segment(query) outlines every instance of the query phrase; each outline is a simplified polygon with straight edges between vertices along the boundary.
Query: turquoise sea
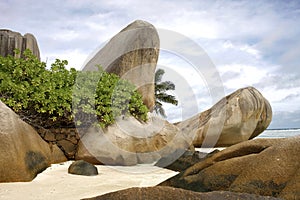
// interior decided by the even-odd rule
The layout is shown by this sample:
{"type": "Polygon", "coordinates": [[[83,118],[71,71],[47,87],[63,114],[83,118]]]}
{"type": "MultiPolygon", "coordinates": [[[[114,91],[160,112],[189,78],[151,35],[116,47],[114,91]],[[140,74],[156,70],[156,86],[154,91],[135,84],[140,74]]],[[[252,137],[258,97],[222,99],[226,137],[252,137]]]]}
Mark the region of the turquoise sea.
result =
{"type": "Polygon", "coordinates": [[[266,130],[258,136],[255,138],[283,138],[295,136],[300,135],[300,128],[295,128],[293,129],[268,129],[266,130]]]}

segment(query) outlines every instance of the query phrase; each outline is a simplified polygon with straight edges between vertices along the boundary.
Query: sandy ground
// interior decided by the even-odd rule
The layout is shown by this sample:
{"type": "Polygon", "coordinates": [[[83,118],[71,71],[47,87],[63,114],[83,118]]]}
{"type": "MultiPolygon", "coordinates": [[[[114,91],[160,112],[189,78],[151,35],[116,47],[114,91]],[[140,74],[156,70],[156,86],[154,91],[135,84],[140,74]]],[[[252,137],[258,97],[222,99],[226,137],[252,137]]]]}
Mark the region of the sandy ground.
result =
{"type": "Polygon", "coordinates": [[[65,163],[53,165],[40,174],[31,182],[5,183],[0,183],[0,200],[14,200],[18,199],[35,200],[58,200],[62,199],[73,200],[97,196],[106,193],[132,187],[140,187],[153,186],[178,173],[176,172],[148,165],[145,165],[126,167],[97,166],[99,175],[90,177],[86,176],[72,175],[67,173],[69,165],[73,162],[69,161],[65,163]]]}
{"type": "MultiPolygon", "coordinates": [[[[107,166],[99,165],[97,166],[99,175],[95,176],[84,176],[68,174],[68,168],[72,161],[53,165],[37,176],[33,181],[29,182],[5,183],[0,183],[0,200],[14,200],[18,199],[33,200],[76,200],[84,198],[92,197],[119,190],[134,187],[141,187],[154,186],[177,174],[178,172],[156,167],[151,165],[125,166],[107,166]]],[[[196,148],[197,151],[208,153],[216,149],[221,150],[225,148],[196,148]]]]}

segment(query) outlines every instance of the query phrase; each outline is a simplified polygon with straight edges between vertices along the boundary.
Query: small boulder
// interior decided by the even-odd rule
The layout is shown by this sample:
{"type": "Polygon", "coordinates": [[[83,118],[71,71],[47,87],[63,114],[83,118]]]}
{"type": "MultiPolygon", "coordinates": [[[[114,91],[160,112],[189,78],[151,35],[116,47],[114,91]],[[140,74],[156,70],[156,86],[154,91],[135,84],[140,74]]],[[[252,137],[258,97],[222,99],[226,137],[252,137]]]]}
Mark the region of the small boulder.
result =
{"type": "Polygon", "coordinates": [[[91,176],[98,175],[98,171],[96,167],[93,165],[85,161],[81,160],[77,161],[75,161],[70,165],[68,169],[68,173],[78,175],[91,176]]]}

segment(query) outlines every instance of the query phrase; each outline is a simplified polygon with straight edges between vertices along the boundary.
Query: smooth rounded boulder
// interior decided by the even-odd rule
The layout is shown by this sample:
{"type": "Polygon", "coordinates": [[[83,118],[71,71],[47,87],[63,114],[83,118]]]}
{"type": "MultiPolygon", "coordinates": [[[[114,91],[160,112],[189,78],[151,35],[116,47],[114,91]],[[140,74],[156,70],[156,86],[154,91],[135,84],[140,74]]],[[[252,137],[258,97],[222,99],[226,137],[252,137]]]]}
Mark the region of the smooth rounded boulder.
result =
{"type": "Polygon", "coordinates": [[[184,133],[190,133],[196,135],[193,144],[197,147],[212,147],[216,146],[220,147],[233,145],[253,138],[257,136],[265,130],[269,125],[272,119],[272,110],[269,103],[258,90],[253,87],[247,87],[238,90],[227,96],[222,99],[211,108],[191,118],[176,124],[177,127],[184,133]]]}
{"type": "Polygon", "coordinates": [[[57,150],[53,151],[56,155],[52,155],[49,145],[44,141],[32,127],[23,121],[9,108],[5,104],[0,101],[0,170],[0,182],[10,182],[31,181],[36,175],[44,170],[49,167],[52,161],[51,158],[55,159],[59,159],[57,156],[57,150]]]}
{"type": "Polygon", "coordinates": [[[82,160],[77,160],[79,161],[75,161],[69,166],[68,171],[68,173],[76,175],[93,176],[98,175],[98,169],[93,165],[87,162],[82,160]]]}
{"type": "Polygon", "coordinates": [[[97,65],[101,65],[104,70],[108,72],[117,74],[122,78],[128,80],[137,86],[138,90],[142,95],[144,104],[152,111],[155,105],[154,89],[154,76],[159,54],[159,44],[160,46],[159,37],[157,31],[153,25],[145,21],[140,20],[136,20],[123,29],[116,35],[102,48],[92,56],[84,66],[83,71],[93,71],[98,70],[97,65]]]}
{"type": "Polygon", "coordinates": [[[104,129],[98,128],[91,128],[86,132],[80,133],[81,137],[75,158],[77,160],[84,160],[93,164],[122,165],[132,165],[148,163],[155,163],[163,157],[166,158],[165,162],[161,162],[161,165],[166,166],[172,163],[184,153],[190,146],[193,140],[193,138],[189,135],[181,134],[176,126],[154,115],[149,114],[149,118],[147,123],[143,123],[132,117],[118,118],[115,124],[111,125],[104,129]]]}
{"type": "Polygon", "coordinates": [[[228,191],[245,193],[249,193],[267,196],[272,196],[282,198],[288,200],[299,199],[300,195],[299,191],[300,185],[299,177],[300,163],[300,136],[276,139],[257,139],[248,141],[229,147],[222,151],[217,153],[203,161],[196,164],[184,171],[160,184],[162,186],[171,186],[200,192],[217,191],[228,191]]]}

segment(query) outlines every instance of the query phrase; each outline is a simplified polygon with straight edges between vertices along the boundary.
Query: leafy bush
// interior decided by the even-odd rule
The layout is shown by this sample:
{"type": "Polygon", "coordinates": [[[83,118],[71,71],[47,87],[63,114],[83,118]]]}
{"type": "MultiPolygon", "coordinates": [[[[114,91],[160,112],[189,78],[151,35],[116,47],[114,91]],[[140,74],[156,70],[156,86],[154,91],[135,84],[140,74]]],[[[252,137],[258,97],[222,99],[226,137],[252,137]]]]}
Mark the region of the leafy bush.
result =
{"type": "Polygon", "coordinates": [[[141,121],[146,121],[148,109],[143,103],[141,95],[135,91],[135,86],[127,81],[119,78],[117,75],[108,73],[99,68],[97,72],[87,71],[79,73],[73,91],[73,107],[77,124],[89,125],[95,121],[100,122],[100,126],[104,127],[115,122],[116,117],[131,115],[141,121]]]}
{"type": "Polygon", "coordinates": [[[99,72],[83,72],[73,69],[67,70],[64,66],[68,64],[66,60],[57,60],[51,66],[51,70],[47,70],[45,62],[40,62],[28,49],[24,53],[24,58],[16,58],[11,56],[5,57],[0,57],[0,99],[22,117],[23,119],[36,127],[41,126],[45,128],[75,126],[74,119],[75,117],[77,125],[91,125],[87,123],[93,119],[103,127],[113,123],[115,118],[120,115],[132,115],[138,119],[143,121],[147,121],[147,108],[142,102],[140,94],[135,91],[133,85],[127,81],[121,79],[116,75],[107,73],[99,68],[99,72]],[[83,115],[91,120],[80,120],[79,115],[83,115]]]}

